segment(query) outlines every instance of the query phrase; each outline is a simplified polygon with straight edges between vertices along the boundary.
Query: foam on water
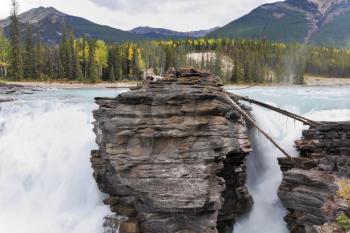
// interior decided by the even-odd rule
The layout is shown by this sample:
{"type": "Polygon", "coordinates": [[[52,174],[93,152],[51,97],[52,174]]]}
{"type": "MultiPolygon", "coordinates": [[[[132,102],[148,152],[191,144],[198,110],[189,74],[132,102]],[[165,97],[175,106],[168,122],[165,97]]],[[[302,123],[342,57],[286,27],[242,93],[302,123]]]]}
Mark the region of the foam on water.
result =
{"type": "MultiPolygon", "coordinates": [[[[0,233],[101,233],[103,217],[109,213],[108,209],[102,205],[103,196],[98,190],[93,179],[89,159],[90,150],[96,148],[94,140],[95,136],[92,131],[92,116],[91,111],[97,107],[93,102],[94,96],[115,96],[117,92],[110,90],[55,90],[57,91],[41,92],[31,96],[20,96],[18,101],[0,104],[0,233]]],[[[264,137],[255,131],[250,131],[255,152],[250,155],[248,161],[248,187],[254,198],[255,204],[252,212],[240,218],[235,227],[235,233],[273,232],[280,233],[288,232],[282,217],[287,213],[279,201],[276,192],[281,181],[281,175],[276,158],[282,155],[264,137]]],[[[350,120],[350,88],[254,88],[238,92],[246,95],[316,120],[350,120]]],[[[299,123],[273,112],[254,107],[254,116],[260,126],[270,133],[278,142],[292,154],[296,154],[293,147],[293,140],[300,138],[303,126],[299,123]]]]}
{"type": "Polygon", "coordinates": [[[89,159],[90,150],[95,148],[94,135],[92,131],[92,116],[91,112],[95,107],[92,96],[75,98],[80,95],[75,91],[68,99],[65,91],[57,92],[41,93],[36,96],[22,97],[17,102],[2,104],[0,114],[0,232],[7,233],[101,233],[103,217],[109,213],[109,209],[102,204],[102,195],[98,190],[92,176],[92,171],[89,159]]]}
{"type": "MultiPolygon", "coordinates": [[[[256,232],[265,233],[284,233],[289,232],[283,219],[287,212],[281,203],[277,195],[277,191],[282,179],[282,174],[278,165],[277,158],[284,155],[278,150],[262,135],[254,129],[250,131],[250,138],[252,139],[253,151],[248,158],[247,164],[248,174],[248,181],[247,186],[254,199],[254,205],[252,211],[239,219],[234,227],[234,233],[252,233],[256,232]]],[[[335,88],[258,88],[242,91],[238,91],[240,94],[245,95],[309,118],[318,121],[350,121],[350,88],[346,87],[342,88],[335,88]]],[[[300,139],[302,131],[305,127],[300,123],[274,112],[263,109],[259,107],[253,106],[253,115],[259,125],[265,130],[285,149],[292,155],[297,156],[298,154],[293,145],[295,140],[300,139]]]]}

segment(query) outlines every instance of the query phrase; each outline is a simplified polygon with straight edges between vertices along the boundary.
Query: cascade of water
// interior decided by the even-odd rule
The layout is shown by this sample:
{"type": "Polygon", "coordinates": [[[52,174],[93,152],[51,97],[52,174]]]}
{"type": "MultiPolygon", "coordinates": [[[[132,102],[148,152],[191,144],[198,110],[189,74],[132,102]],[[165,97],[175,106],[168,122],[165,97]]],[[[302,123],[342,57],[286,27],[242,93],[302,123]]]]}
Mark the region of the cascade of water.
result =
{"type": "MultiPolygon", "coordinates": [[[[248,214],[239,219],[234,228],[236,233],[249,233],[258,232],[267,233],[274,232],[283,233],[288,232],[286,224],[283,220],[283,216],[287,213],[280,202],[277,195],[278,187],[282,180],[282,176],[277,159],[278,156],[283,156],[280,151],[276,148],[253,128],[250,133],[250,137],[252,141],[253,151],[249,156],[247,161],[248,177],[247,183],[249,191],[252,195],[254,200],[254,205],[252,211],[248,214]]],[[[254,117],[259,125],[264,126],[273,137],[279,141],[292,141],[300,136],[302,126],[299,122],[294,125],[294,121],[283,122],[282,117],[275,113],[263,110],[258,107],[254,109],[254,117]]],[[[296,154],[293,148],[287,146],[287,143],[282,143],[283,146],[291,155],[296,154]]]]}
{"type": "MultiPolygon", "coordinates": [[[[93,103],[93,96],[116,96],[115,92],[91,90],[86,91],[58,91],[36,95],[10,103],[2,103],[0,109],[0,232],[9,233],[102,233],[103,218],[110,212],[102,204],[102,198],[92,177],[89,159],[90,150],[95,148],[91,111],[96,107],[93,103]]],[[[255,201],[253,211],[240,219],[235,226],[234,233],[274,232],[279,233],[288,232],[283,219],[286,212],[279,202],[276,192],[282,177],[275,157],[283,155],[258,133],[252,130],[251,135],[255,152],[251,154],[248,160],[248,185],[255,201]]],[[[307,89],[299,88],[282,90],[278,88],[262,89],[257,88],[240,93],[284,108],[314,120],[345,121],[350,119],[350,88],[315,88],[307,89]]],[[[276,139],[290,154],[296,154],[293,147],[293,140],[300,138],[303,126],[278,114],[258,108],[254,108],[254,116],[258,123],[276,139]]],[[[105,230],[109,232],[108,226],[105,230]]]]}
{"type": "MultiPolygon", "coordinates": [[[[253,151],[248,158],[247,164],[248,176],[247,186],[254,199],[254,206],[250,213],[240,218],[234,226],[234,233],[251,233],[255,232],[266,233],[274,232],[281,233],[289,232],[283,219],[287,212],[281,204],[278,198],[277,193],[282,177],[277,160],[277,156],[284,156],[275,148],[260,134],[256,130],[252,129],[250,133],[250,137],[253,145],[253,151]]],[[[256,89],[245,91],[241,94],[247,95],[269,103],[307,117],[316,121],[350,121],[350,93],[348,88],[342,88],[338,89],[334,88],[292,88],[283,90],[271,88],[265,89],[256,89]]],[[[293,146],[295,140],[300,139],[302,131],[305,126],[300,123],[287,118],[277,113],[265,110],[258,107],[253,107],[253,115],[258,124],[268,131],[271,136],[285,149],[291,154],[297,156],[297,152],[293,146]]]]}
{"type": "Polygon", "coordinates": [[[95,147],[91,112],[94,107],[92,99],[90,103],[81,103],[64,101],[54,98],[54,100],[44,100],[40,99],[28,101],[21,100],[16,102],[2,104],[0,112],[0,217],[0,232],[9,233],[102,233],[103,217],[109,213],[108,208],[103,206],[101,196],[92,177],[92,171],[89,161],[89,151],[95,147]]]}

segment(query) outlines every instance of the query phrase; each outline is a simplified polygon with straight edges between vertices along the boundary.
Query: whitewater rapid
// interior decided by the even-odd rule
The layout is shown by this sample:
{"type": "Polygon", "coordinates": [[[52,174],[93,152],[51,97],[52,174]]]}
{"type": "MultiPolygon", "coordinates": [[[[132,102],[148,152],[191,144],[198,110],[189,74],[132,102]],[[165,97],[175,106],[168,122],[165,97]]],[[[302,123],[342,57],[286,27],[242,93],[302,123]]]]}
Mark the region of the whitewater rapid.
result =
{"type": "Polygon", "coordinates": [[[20,96],[18,101],[1,104],[0,119],[0,233],[102,233],[103,217],[109,213],[109,209],[102,204],[103,196],[98,190],[92,176],[92,171],[89,159],[91,149],[97,148],[94,141],[95,137],[92,131],[92,116],[91,112],[95,107],[93,100],[93,96],[98,94],[91,91],[88,95],[83,91],[55,91],[45,92],[31,96],[20,96]]]}
{"type": "MultiPolygon", "coordinates": [[[[283,156],[281,152],[274,147],[263,135],[252,129],[250,132],[250,137],[252,141],[253,151],[249,156],[247,160],[247,167],[248,177],[247,186],[254,199],[254,205],[252,211],[239,219],[234,227],[234,233],[269,233],[273,232],[280,233],[289,233],[283,218],[288,213],[281,203],[277,195],[277,191],[282,179],[282,175],[278,163],[277,158],[283,156]]],[[[350,121],[350,87],[319,88],[315,87],[311,88],[305,87],[291,87],[289,88],[259,88],[243,91],[237,91],[242,95],[248,96],[272,105],[317,121],[350,121]]],[[[307,128],[300,123],[274,112],[252,105],[253,111],[252,113],[259,126],[265,130],[286,150],[292,155],[298,156],[298,153],[293,146],[294,142],[302,137],[302,130],[307,128]]]]}
{"type": "MultiPolygon", "coordinates": [[[[96,148],[95,137],[92,131],[92,110],[96,109],[93,98],[97,96],[114,96],[126,90],[99,90],[65,90],[47,91],[28,96],[19,96],[17,101],[0,105],[0,233],[103,233],[102,224],[104,216],[111,213],[102,203],[104,196],[98,190],[92,175],[92,171],[89,159],[91,150],[96,148]]],[[[234,232],[239,233],[281,233],[288,232],[283,219],[286,211],[279,202],[276,192],[282,178],[276,158],[282,154],[277,150],[257,132],[251,130],[254,152],[248,157],[248,188],[254,198],[255,204],[252,211],[238,220],[234,232]]],[[[277,88],[255,88],[242,91],[234,91],[316,120],[350,120],[350,88],[291,88],[283,89],[277,88]]],[[[302,125],[275,113],[254,107],[253,114],[259,125],[271,134],[286,149],[294,155],[293,141],[301,137],[302,125]]]]}

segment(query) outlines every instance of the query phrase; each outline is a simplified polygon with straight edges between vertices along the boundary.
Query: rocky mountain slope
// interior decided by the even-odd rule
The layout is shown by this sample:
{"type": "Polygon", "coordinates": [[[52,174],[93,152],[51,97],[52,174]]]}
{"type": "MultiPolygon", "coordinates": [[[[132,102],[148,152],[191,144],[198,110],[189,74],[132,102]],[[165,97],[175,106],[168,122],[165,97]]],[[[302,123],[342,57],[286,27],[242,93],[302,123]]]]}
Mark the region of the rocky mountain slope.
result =
{"type": "Polygon", "coordinates": [[[142,35],[150,39],[170,39],[168,38],[175,39],[196,38],[205,36],[209,33],[213,31],[218,29],[219,27],[212,28],[207,30],[192,31],[186,32],[180,32],[166,29],[162,28],[153,28],[149,27],[145,26],[147,27],[138,27],[131,30],[129,32],[140,35],[142,35]]]}
{"type": "MultiPolygon", "coordinates": [[[[32,27],[34,36],[40,33],[41,38],[48,43],[59,43],[62,30],[62,26],[64,25],[74,31],[76,37],[85,37],[97,39],[101,39],[107,42],[116,42],[134,40],[157,39],[179,39],[203,37],[214,30],[218,29],[218,27],[206,30],[202,30],[186,32],[179,32],[161,28],[139,27],[133,29],[129,31],[125,31],[102,25],[96,24],[83,18],[73,16],[63,13],[52,7],[44,8],[46,7],[41,7],[37,8],[34,8],[26,12],[19,15],[21,33],[24,35],[26,32],[26,28],[28,24],[32,27]]],[[[0,21],[0,27],[2,27],[7,35],[9,34],[10,19],[8,18],[0,21]]]]}
{"type": "Polygon", "coordinates": [[[250,13],[207,35],[213,37],[219,36],[239,38],[268,39],[276,41],[321,44],[331,46],[344,47],[350,45],[350,10],[350,0],[285,0],[287,1],[263,5],[255,9],[250,13]]]}
{"type": "MultiPolygon", "coordinates": [[[[31,25],[34,35],[40,33],[41,38],[48,43],[55,43],[59,42],[62,30],[62,26],[64,25],[74,31],[76,37],[81,37],[85,36],[89,38],[100,39],[110,42],[118,41],[137,40],[144,39],[144,37],[107,26],[96,24],[83,18],[73,16],[63,13],[52,7],[44,8],[43,6],[38,8],[34,8],[26,12],[19,15],[21,33],[25,35],[27,24],[31,25]]],[[[9,31],[10,19],[8,18],[0,21],[0,27],[4,28],[6,34],[8,35],[9,31]]]]}

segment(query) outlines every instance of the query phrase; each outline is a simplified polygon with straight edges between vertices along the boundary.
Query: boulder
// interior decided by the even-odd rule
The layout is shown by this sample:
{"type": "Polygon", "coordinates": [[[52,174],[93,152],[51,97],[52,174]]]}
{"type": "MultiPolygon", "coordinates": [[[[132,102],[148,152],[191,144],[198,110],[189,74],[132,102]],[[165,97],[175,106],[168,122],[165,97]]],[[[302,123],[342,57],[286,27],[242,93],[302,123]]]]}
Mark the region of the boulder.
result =
{"type": "Polygon", "coordinates": [[[10,84],[1,84],[0,82],[0,95],[11,95],[28,94],[32,94],[35,92],[44,90],[43,89],[43,88],[35,86],[24,85],[10,84]]]}

